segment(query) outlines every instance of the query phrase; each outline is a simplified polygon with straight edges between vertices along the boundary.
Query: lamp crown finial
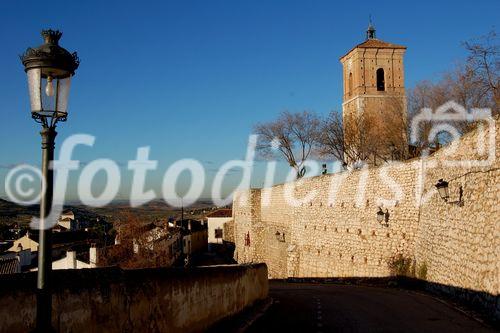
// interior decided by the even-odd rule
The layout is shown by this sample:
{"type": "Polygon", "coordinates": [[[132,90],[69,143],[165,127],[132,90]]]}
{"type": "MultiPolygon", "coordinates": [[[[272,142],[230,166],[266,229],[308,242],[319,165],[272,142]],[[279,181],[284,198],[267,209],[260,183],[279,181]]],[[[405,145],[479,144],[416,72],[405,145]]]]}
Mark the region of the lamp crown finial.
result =
{"type": "Polygon", "coordinates": [[[48,30],[42,30],[41,34],[46,44],[51,44],[58,45],[59,39],[61,38],[62,34],[63,33],[58,30],[46,29],[48,30]]]}

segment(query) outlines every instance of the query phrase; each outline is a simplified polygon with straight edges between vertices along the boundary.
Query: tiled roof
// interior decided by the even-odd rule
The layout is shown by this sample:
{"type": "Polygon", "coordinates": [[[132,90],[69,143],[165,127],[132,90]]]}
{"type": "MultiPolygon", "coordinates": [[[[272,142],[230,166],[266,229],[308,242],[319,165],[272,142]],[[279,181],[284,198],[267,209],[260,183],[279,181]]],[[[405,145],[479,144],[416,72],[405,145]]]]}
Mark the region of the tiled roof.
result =
{"type": "Polygon", "coordinates": [[[345,54],[341,57],[341,59],[351,52],[353,50],[357,48],[380,48],[401,49],[406,49],[406,47],[401,45],[386,42],[379,39],[374,38],[372,39],[368,39],[365,41],[357,45],[351,49],[345,54]]]}
{"type": "Polygon", "coordinates": [[[362,43],[357,45],[356,47],[365,48],[393,48],[406,49],[406,47],[404,46],[386,42],[375,38],[371,39],[368,39],[362,43]]]}
{"type": "Polygon", "coordinates": [[[59,224],[57,224],[51,229],[54,231],[68,231],[68,228],[65,227],[59,224]]]}
{"type": "Polygon", "coordinates": [[[0,274],[11,274],[20,272],[20,263],[18,259],[16,258],[13,258],[9,259],[0,259],[0,274]]]}
{"type": "Polygon", "coordinates": [[[202,222],[198,220],[190,219],[186,219],[184,220],[180,220],[176,221],[177,226],[181,226],[184,234],[189,234],[190,232],[189,230],[188,232],[189,224],[191,224],[191,231],[193,232],[202,230],[207,229],[207,228],[206,224],[202,226],[202,222]]]}
{"type": "Polygon", "coordinates": [[[232,217],[232,209],[219,209],[206,215],[207,218],[228,217],[232,217]]]}
{"type": "MultiPolygon", "coordinates": [[[[55,244],[62,244],[69,243],[91,239],[95,239],[97,235],[81,230],[77,231],[66,231],[56,232],[52,233],[52,242],[55,246],[55,244]]],[[[30,230],[28,237],[33,241],[38,243],[39,236],[37,230],[30,230]]]]}

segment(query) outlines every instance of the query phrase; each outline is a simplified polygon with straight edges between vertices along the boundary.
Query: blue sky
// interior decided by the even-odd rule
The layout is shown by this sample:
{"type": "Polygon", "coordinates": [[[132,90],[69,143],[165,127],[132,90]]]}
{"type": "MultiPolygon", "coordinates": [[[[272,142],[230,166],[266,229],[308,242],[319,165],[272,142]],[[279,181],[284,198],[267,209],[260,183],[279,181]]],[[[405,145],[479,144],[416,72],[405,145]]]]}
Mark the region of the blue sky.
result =
{"type": "MultiPolygon", "coordinates": [[[[322,114],[341,109],[341,67],[338,58],[363,39],[370,13],[380,39],[408,46],[405,62],[406,85],[409,89],[419,80],[432,79],[466,56],[460,42],[489,32],[498,23],[499,1],[454,2],[450,1],[391,2],[379,1],[338,2],[330,1],[210,1],[1,1],[0,6],[0,28],[2,34],[0,108],[4,120],[0,124],[0,196],[4,196],[5,177],[11,165],[24,162],[38,166],[40,160],[39,125],[30,119],[25,76],[18,55],[29,46],[38,46],[41,42],[39,31],[44,28],[61,29],[64,33],[60,43],[70,51],[77,50],[82,61],[72,84],[69,120],[58,127],[58,144],[74,133],[86,133],[96,136],[95,146],[77,148],[73,157],[87,162],[97,158],[110,158],[124,165],[136,156],[137,147],[151,146],[150,157],[159,161],[159,171],[149,173],[147,186],[158,189],[165,171],[171,163],[182,158],[195,158],[205,164],[208,183],[215,168],[227,160],[243,158],[254,123],[275,118],[282,111],[313,110],[322,114]]],[[[121,198],[126,198],[130,174],[123,166],[121,198]]],[[[238,173],[232,173],[225,184],[228,191],[239,179],[238,173]]],[[[79,172],[73,172],[68,198],[75,199],[74,185],[79,172]]],[[[257,171],[252,183],[257,186],[262,183],[261,171],[257,171]]]]}

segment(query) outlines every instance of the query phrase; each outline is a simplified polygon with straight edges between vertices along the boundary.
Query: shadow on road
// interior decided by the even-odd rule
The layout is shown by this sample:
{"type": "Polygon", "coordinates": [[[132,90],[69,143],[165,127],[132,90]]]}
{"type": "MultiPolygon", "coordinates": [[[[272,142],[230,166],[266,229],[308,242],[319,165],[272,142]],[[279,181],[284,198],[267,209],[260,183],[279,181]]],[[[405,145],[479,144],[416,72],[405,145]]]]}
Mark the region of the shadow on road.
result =
{"type": "MultiPolygon", "coordinates": [[[[387,279],[380,279],[374,282],[380,286],[370,286],[364,285],[300,282],[270,281],[270,294],[274,302],[267,312],[253,324],[247,332],[430,332],[491,332],[495,330],[445,302],[429,295],[411,290],[396,288],[387,288],[387,283],[396,283],[387,279]]],[[[412,281],[406,281],[410,286],[412,281]]]]}

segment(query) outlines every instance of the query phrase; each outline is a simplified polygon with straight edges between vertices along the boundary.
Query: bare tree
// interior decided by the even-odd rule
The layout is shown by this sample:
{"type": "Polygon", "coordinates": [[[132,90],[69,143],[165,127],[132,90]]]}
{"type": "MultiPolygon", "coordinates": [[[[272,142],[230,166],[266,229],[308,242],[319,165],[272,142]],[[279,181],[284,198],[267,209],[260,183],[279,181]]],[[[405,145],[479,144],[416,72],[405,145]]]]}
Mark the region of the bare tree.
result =
{"type": "Polygon", "coordinates": [[[343,167],[347,164],[346,153],[346,144],[344,138],[344,131],[342,117],[339,112],[333,111],[332,110],[326,118],[321,121],[320,132],[318,138],[318,147],[317,147],[319,155],[325,157],[332,157],[337,160],[342,162],[343,167]]]}
{"type": "Polygon", "coordinates": [[[365,137],[363,145],[366,157],[372,165],[378,165],[393,160],[401,160],[406,158],[408,149],[407,130],[407,117],[406,102],[403,96],[388,96],[385,100],[383,106],[378,109],[374,109],[367,112],[363,112],[363,121],[361,129],[365,137]]]}
{"type": "MultiPolygon", "coordinates": [[[[492,32],[487,35],[475,40],[463,43],[469,55],[465,62],[457,64],[452,70],[447,71],[434,83],[423,81],[417,84],[408,94],[408,102],[410,119],[424,108],[430,108],[434,110],[448,101],[453,100],[468,109],[479,107],[484,108],[491,108],[493,114],[498,113],[499,94],[498,90],[500,66],[498,37],[492,32]]],[[[446,133],[440,133],[433,142],[428,142],[428,136],[433,124],[428,122],[421,122],[420,127],[420,133],[419,140],[416,144],[417,148],[437,148],[441,145],[445,144],[452,138],[446,133]]],[[[462,134],[468,132],[476,126],[476,122],[463,120],[450,123],[462,134]]]]}
{"type": "Polygon", "coordinates": [[[296,172],[297,178],[303,177],[305,173],[304,163],[310,156],[317,141],[319,130],[320,120],[316,114],[308,111],[304,111],[300,113],[283,112],[275,121],[255,125],[255,133],[259,135],[257,148],[261,155],[265,157],[275,157],[280,154],[296,172]]]}
{"type": "Polygon", "coordinates": [[[333,157],[342,162],[344,166],[353,162],[367,161],[374,165],[393,160],[400,160],[406,158],[407,152],[407,139],[406,108],[404,98],[395,97],[387,100],[383,109],[344,115],[345,119],[337,112],[333,111],[322,121],[320,134],[318,138],[318,149],[319,155],[333,157]]]}
{"type": "Polygon", "coordinates": [[[353,161],[364,161],[368,159],[367,139],[366,132],[361,129],[365,127],[365,118],[363,114],[359,114],[354,117],[347,115],[345,117],[351,117],[344,120],[340,112],[332,111],[326,118],[322,120],[318,140],[317,150],[319,155],[323,157],[332,157],[341,162],[344,167],[349,163],[353,161]]]}
{"type": "MultiPolygon", "coordinates": [[[[423,108],[428,108],[435,110],[442,105],[449,101],[454,99],[452,91],[454,90],[454,81],[450,73],[445,73],[437,83],[433,83],[429,81],[422,81],[416,84],[414,88],[408,91],[407,99],[408,101],[408,114],[410,120],[422,111],[423,108]]],[[[441,133],[435,137],[431,143],[429,140],[429,135],[432,129],[436,124],[430,121],[422,121],[418,123],[418,132],[417,141],[410,143],[415,151],[413,155],[417,156],[421,150],[430,148],[432,150],[438,149],[442,145],[447,143],[449,138],[445,133],[441,133]]],[[[408,134],[410,136],[411,126],[408,126],[408,134]]]]}
{"type": "Polygon", "coordinates": [[[149,237],[152,224],[145,224],[133,213],[127,211],[119,215],[119,219],[116,223],[120,240],[120,244],[109,246],[104,249],[102,258],[100,258],[100,265],[105,266],[118,266],[122,268],[166,267],[170,265],[172,253],[170,253],[166,242],[155,242],[154,247],[150,245],[153,240],[149,237]],[[138,253],[134,253],[134,245],[139,249],[138,253]]]}
{"type": "Polygon", "coordinates": [[[475,74],[476,82],[483,90],[486,94],[490,93],[495,105],[494,112],[498,114],[498,106],[500,102],[500,94],[499,90],[500,76],[500,60],[499,56],[500,52],[500,45],[496,31],[491,31],[486,35],[476,39],[464,42],[464,47],[469,51],[469,55],[467,59],[467,65],[475,74]]]}

